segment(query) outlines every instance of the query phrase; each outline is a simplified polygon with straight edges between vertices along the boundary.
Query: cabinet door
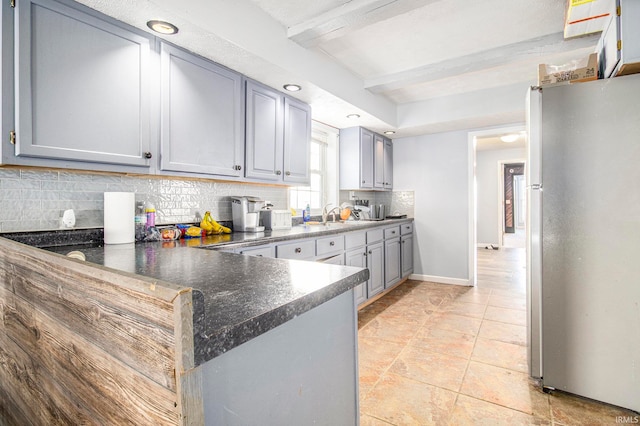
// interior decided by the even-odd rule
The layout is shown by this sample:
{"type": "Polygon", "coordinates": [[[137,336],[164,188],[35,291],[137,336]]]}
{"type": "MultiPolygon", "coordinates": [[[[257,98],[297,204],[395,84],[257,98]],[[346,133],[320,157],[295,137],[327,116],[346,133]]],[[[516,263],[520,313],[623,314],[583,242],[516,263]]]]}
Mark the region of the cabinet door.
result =
{"type": "Polygon", "coordinates": [[[367,264],[370,274],[370,278],[368,282],[368,299],[384,290],[384,247],[382,242],[379,243],[367,246],[367,264]]]}
{"type": "Polygon", "coordinates": [[[402,237],[401,238],[401,251],[402,273],[402,278],[405,278],[413,272],[413,235],[407,235],[402,237]]]}
{"type": "Polygon", "coordinates": [[[374,150],[375,148],[374,157],[374,188],[384,188],[385,180],[385,172],[384,168],[385,164],[385,141],[383,137],[377,134],[374,134],[374,150]]]}
{"type": "Polygon", "coordinates": [[[161,170],[176,171],[241,177],[244,160],[244,139],[242,83],[241,75],[221,67],[211,62],[164,43],[161,48],[162,90],[161,170]]]}
{"type": "Polygon", "coordinates": [[[310,106],[294,99],[285,98],[284,103],[284,174],[283,178],[284,182],[295,183],[308,184],[310,176],[309,170],[310,164],[311,119],[311,111],[310,106]]]}
{"type": "Polygon", "coordinates": [[[385,138],[384,143],[384,185],[383,185],[385,189],[392,189],[393,185],[393,145],[390,139],[385,138]]]}
{"type": "Polygon", "coordinates": [[[393,238],[385,241],[384,260],[385,258],[385,288],[388,288],[398,282],[401,278],[400,240],[400,238],[393,238]]]}
{"type": "MultiPolygon", "coordinates": [[[[347,251],[345,255],[345,264],[348,266],[353,266],[363,268],[367,267],[366,263],[367,255],[365,247],[361,247],[359,248],[347,251]]],[[[367,281],[361,284],[354,288],[355,297],[355,301],[356,305],[359,305],[367,300],[367,281]]]]}
{"type": "Polygon", "coordinates": [[[17,136],[16,155],[23,156],[142,166],[149,167],[150,125],[150,65],[151,37],[128,31],[111,23],[59,3],[47,0],[22,0],[16,3],[16,52],[17,56],[16,85],[16,114],[17,136]]]}
{"type": "Polygon", "coordinates": [[[360,188],[373,188],[374,184],[374,138],[373,133],[363,128],[360,131],[360,178],[360,188]]]}
{"type": "Polygon", "coordinates": [[[283,105],[283,96],[276,91],[247,80],[246,91],[246,171],[245,176],[270,181],[281,181],[283,165],[283,128],[282,123],[283,105]]]}

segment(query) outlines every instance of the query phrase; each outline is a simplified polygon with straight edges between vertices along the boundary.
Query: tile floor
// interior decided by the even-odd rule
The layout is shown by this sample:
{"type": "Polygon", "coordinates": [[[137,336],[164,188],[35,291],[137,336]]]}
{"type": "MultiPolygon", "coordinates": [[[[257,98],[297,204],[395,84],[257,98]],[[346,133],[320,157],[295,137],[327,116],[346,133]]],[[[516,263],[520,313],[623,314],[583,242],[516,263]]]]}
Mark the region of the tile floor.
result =
{"type": "Polygon", "coordinates": [[[601,425],[622,423],[621,416],[631,420],[639,418],[636,413],[558,392],[551,395],[545,394],[527,374],[525,308],[525,255],[523,249],[505,248],[499,250],[480,249],[478,253],[478,286],[473,288],[409,280],[381,299],[361,310],[359,314],[359,349],[361,425],[601,425]]]}

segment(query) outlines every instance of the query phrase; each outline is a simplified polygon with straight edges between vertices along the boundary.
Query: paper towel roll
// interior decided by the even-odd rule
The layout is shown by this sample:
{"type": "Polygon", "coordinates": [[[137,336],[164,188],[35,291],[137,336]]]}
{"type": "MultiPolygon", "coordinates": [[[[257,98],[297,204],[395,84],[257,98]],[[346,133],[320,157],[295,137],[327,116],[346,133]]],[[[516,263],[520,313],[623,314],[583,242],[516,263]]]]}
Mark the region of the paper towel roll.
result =
{"type": "Polygon", "coordinates": [[[124,192],[104,192],[104,244],[116,244],[133,243],[135,240],[135,228],[134,224],[135,212],[135,198],[134,193],[124,192]]]}

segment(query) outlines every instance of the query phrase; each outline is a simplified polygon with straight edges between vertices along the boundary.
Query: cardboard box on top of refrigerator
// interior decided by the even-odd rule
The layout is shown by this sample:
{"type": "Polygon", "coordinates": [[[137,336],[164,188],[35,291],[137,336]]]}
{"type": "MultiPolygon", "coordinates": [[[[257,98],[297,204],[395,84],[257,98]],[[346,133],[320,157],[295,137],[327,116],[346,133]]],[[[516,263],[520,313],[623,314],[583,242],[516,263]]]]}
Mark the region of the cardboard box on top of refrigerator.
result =
{"type": "Polygon", "coordinates": [[[538,72],[538,86],[546,86],[560,84],[576,83],[594,80],[598,79],[598,61],[596,53],[592,53],[587,58],[583,58],[579,60],[575,60],[563,65],[556,65],[540,64],[538,72]]]}

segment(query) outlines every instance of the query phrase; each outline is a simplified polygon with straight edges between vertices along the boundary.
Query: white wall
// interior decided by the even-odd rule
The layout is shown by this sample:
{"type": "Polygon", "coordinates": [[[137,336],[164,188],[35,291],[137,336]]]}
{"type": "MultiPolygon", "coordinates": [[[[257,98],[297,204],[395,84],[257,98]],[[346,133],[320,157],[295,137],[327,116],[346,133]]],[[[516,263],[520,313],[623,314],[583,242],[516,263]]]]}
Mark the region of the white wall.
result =
{"type": "Polygon", "coordinates": [[[519,149],[504,149],[477,151],[476,156],[477,209],[477,243],[484,245],[491,244],[498,245],[501,228],[499,225],[500,217],[499,211],[502,198],[500,192],[500,175],[499,162],[515,160],[518,162],[523,161],[526,157],[526,151],[524,147],[519,149]]]}
{"type": "Polygon", "coordinates": [[[463,284],[467,283],[469,276],[469,185],[468,131],[453,132],[394,139],[394,190],[413,190],[415,195],[415,213],[414,273],[422,279],[463,284]]]}

